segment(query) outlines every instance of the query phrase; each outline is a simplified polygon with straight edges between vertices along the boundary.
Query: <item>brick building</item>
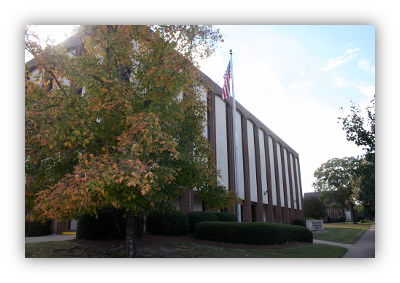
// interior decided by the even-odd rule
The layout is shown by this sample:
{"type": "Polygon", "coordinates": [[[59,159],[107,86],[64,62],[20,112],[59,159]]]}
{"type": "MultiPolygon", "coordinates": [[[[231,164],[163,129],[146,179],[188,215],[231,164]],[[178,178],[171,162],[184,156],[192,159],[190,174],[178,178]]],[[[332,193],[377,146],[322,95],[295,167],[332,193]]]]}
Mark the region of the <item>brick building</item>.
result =
{"type": "MultiPolygon", "coordinates": [[[[332,221],[336,221],[338,217],[343,216],[346,218],[346,221],[352,221],[351,214],[352,216],[353,211],[350,204],[349,203],[346,207],[338,208],[333,208],[329,205],[325,204],[326,212],[327,212],[327,216],[320,220],[324,220],[324,222],[328,222],[329,217],[332,221]]],[[[304,199],[308,198],[309,197],[318,197],[320,193],[316,192],[312,192],[314,193],[304,193],[304,199]]]]}
{"type": "MultiPolygon", "coordinates": [[[[232,116],[236,117],[237,121],[238,145],[239,149],[240,197],[244,200],[241,208],[242,222],[272,222],[288,224],[292,224],[294,219],[304,217],[299,156],[297,152],[293,149],[239,103],[236,101],[236,113],[232,113],[232,98],[221,100],[222,88],[200,71],[202,80],[211,85],[212,89],[208,94],[204,89],[202,99],[208,104],[207,117],[207,123],[203,133],[214,149],[214,161],[221,172],[221,181],[230,190],[235,191],[234,148],[234,137],[232,116]]],[[[193,190],[188,190],[173,202],[184,213],[207,210],[200,198],[193,190]]],[[[77,56],[82,55],[83,47],[78,37],[72,37],[63,42],[64,47],[77,56]]],[[[60,233],[70,228],[69,222],[60,222],[53,219],[53,233],[60,233]]],[[[31,67],[31,72],[35,74],[35,60],[27,62],[31,67]]],[[[236,214],[236,206],[226,211],[236,214]]],[[[221,78],[224,73],[221,69],[221,78]]]]}

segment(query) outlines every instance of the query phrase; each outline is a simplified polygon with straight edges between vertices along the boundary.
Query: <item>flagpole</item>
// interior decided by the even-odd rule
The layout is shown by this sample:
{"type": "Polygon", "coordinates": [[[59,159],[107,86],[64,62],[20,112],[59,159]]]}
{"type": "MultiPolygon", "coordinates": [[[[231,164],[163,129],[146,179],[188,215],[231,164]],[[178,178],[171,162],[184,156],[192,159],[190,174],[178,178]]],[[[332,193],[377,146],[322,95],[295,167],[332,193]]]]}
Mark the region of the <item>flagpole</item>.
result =
{"type": "MultiPolygon", "coordinates": [[[[236,104],[234,88],[233,68],[232,53],[232,48],[230,51],[230,64],[231,68],[232,88],[233,100],[232,107],[233,111],[232,109],[233,124],[234,132],[235,160],[235,178],[236,192],[239,197],[240,195],[240,188],[239,167],[239,162],[238,147],[237,124],[236,119],[237,121],[236,108],[236,104]]],[[[238,222],[241,222],[241,209],[240,204],[237,204],[237,210],[238,222]]]]}

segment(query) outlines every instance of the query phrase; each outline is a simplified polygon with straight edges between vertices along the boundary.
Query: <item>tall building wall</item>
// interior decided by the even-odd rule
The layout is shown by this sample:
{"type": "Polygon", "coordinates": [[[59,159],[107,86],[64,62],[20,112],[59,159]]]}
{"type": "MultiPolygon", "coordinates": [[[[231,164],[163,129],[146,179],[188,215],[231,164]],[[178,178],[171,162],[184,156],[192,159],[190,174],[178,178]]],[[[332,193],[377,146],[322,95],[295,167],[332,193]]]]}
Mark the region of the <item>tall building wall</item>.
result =
{"type": "MultiPolygon", "coordinates": [[[[204,74],[199,71],[202,80],[211,86],[211,91],[207,92],[205,88],[201,90],[201,100],[207,103],[207,123],[204,127],[203,135],[208,139],[214,150],[214,155],[213,159],[221,173],[219,180],[231,191],[236,191],[234,159],[234,135],[232,118],[236,117],[237,125],[239,165],[239,196],[243,199],[242,212],[243,222],[260,221],[290,223],[297,217],[304,217],[299,155],[288,145],[239,103],[236,101],[237,113],[232,113],[232,97],[222,101],[221,97],[222,89],[204,74]]],[[[174,203],[178,208],[186,213],[195,210],[208,210],[194,190],[187,190],[174,203]]],[[[75,37],[64,42],[65,48],[72,48],[83,49],[75,37]]],[[[237,214],[236,207],[233,207],[227,211],[237,214]]],[[[34,67],[34,62],[29,63],[34,67]]]]}
{"type": "MultiPolygon", "coordinates": [[[[296,217],[304,217],[299,158],[298,153],[294,150],[239,103],[236,102],[237,111],[236,115],[237,123],[239,166],[239,196],[243,199],[242,216],[244,222],[253,221],[262,221],[284,223],[291,224],[296,217]]],[[[233,98],[221,99],[222,89],[202,73],[202,79],[213,86],[213,91],[209,93],[209,109],[215,113],[208,115],[208,131],[215,131],[215,135],[209,135],[209,139],[215,150],[217,169],[221,170],[225,186],[230,190],[235,191],[235,182],[234,151],[229,149],[234,147],[234,142],[233,131],[233,123],[228,120],[233,98]],[[225,182],[226,177],[232,182],[225,182]],[[223,125],[229,128],[223,129],[223,125]],[[227,159],[229,164],[225,163],[227,159]]]]}

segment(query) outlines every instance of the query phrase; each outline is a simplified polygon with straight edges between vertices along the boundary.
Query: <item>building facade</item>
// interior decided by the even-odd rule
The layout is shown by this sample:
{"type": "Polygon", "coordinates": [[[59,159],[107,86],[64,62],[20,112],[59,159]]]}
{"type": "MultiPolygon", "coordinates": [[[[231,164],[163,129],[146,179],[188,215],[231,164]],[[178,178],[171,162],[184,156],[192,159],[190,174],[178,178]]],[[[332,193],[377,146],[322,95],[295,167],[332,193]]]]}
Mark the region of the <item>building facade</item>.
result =
{"type": "MultiPolygon", "coordinates": [[[[326,210],[327,216],[322,219],[323,218],[319,219],[325,222],[332,222],[330,221],[336,222],[338,218],[342,216],[345,217],[345,221],[349,221],[348,222],[352,221],[352,218],[353,210],[350,204],[349,203],[346,207],[338,208],[333,208],[329,205],[325,204],[325,208],[326,210]]],[[[314,193],[304,193],[304,199],[306,199],[309,197],[318,197],[320,193],[316,192],[312,192],[314,193]]]]}
{"type": "MultiPolygon", "coordinates": [[[[241,207],[242,222],[272,222],[288,224],[292,224],[294,219],[304,217],[299,154],[287,144],[240,104],[236,100],[236,113],[232,113],[232,97],[222,101],[222,88],[200,71],[202,81],[210,85],[212,90],[208,93],[204,90],[201,98],[208,104],[207,119],[203,134],[209,141],[214,151],[214,161],[221,174],[220,182],[226,186],[228,190],[235,191],[234,142],[233,118],[237,118],[237,126],[239,157],[240,196],[243,200],[241,207]]],[[[187,190],[174,202],[178,209],[185,213],[193,211],[210,211],[203,203],[194,190],[187,190]]],[[[83,53],[83,47],[78,37],[73,37],[62,43],[70,52],[79,56],[83,53]]],[[[54,233],[59,233],[67,230],[68,222],[64,223],[53,220],[54,233]]],[[[35,62],[32,60],[28,63],[31,67],[31,72],[35,73],[35,62]]],[[[236,206],[226,211],[237,215],[236,206]]]]}
{"type": "MultiPolygon", "coordinates": [[[[304,217],[299,156],[294,150],[239,103],[236,100],[236,111],[239,158],[239,195],[243,200],[241,207],[242,222],[272,222],[288,224],[292,224],[294,219],[304,217]]],[[[232,106],[233,98],[222,100],[222,89],[202,72],[201,79],[212,86],[212,91],[204,95],[208,106],[206,135],[214,150],[214,161],[221,174],[220,182],[224,184],[229,190],[235,191],[234,135],[232,106]]],[[[180,197],[180,209],[185,213],[195,210],[207,210],[194,192],[187,192],[180,197]]],[[[229,212],[237,215],[236,207],[232,207],[229,212]]]]}

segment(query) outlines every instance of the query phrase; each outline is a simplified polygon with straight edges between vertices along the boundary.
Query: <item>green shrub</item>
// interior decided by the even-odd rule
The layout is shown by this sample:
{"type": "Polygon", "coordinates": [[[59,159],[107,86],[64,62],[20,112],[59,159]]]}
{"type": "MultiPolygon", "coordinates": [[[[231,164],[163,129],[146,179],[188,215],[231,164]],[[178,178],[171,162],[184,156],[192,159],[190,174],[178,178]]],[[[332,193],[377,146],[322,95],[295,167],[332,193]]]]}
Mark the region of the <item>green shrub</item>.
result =
{"type": "Polygon", "coordinates": [[[218,221],[225,222],[238,222],[238,220],[237,216],[231,213],[225,212],[218,212],[213,214],[217,215],[218,221]]]}
{"type": "Polygon", "coordinates": [[[259,222],[248,223],[216,222],[201,222],[196,225],[194,236],[199,239],[222,242],[257,245],[270,245],[279,244],[296,241],[299,242],[313,242],[313,235],[311,231],[305,227],[294,225],[259,222]]]}
{"type": "Polygon", "coordinates": [[[366,219],[365,218],[362,214],[357,214],[356,217],[356,221],[359,222],[362,220],[366,219]]]}
{"type": "MultiPolygon", "coordinates": [[[[77,239],[98,240],[121,239],[125,239],[126,227],[126,220],[123,216],[126,210],[124,209],[120,209],[118,210],[113,207],[104,207],[98,211],[98,218],[96,219],[95,215],[91,215],[87,214],[83,215],[78,218],[76,237],[77,239]]],[[[137,237],[141,237],[143,235],[144,225],[144,221],[143,217],[137,217],[137,237]]]]}
{"type": "Polygon", "coordinates": [[[304,219],[294,219],[293,224],[294,225],[302,226],[306,227],[306,220],[304,219]]]}
{"type": "Polygon", "coordinates": [[[174,236],[183,235],[187,235],[189,230],[188,218],[184,213],[180,211],[176,211],[169,213],[164,213],[156,211],[151,211],[146,219],[146,228],[148,233],[158,235],[166,235],[164,236],[170,235],[174,236]]]}
{"type": "Polygon", "coordinates": [[[50,235],[51,233],[51,220],[47,220],[43,225],[40,221],[36,221],[36,220],[32,222],[25,221],[25,237],[30,237],[39,236],[50,235]]]}
{"type": "Polygon", "coordinates": [[[192,211],[194,212],[189,212],[187,215],[189,223],[189,231],[190,233],[194,233],[195,227],[197,223],[205,221],[218,221],[218,217],[213,213],[204,211],[192,211]]]}
{"type": "Polygon", "coordinates": [[[343,216],[339,216],[337,219],[338,222],[345,222],[346,220],[347,219],[343,216]]]}

